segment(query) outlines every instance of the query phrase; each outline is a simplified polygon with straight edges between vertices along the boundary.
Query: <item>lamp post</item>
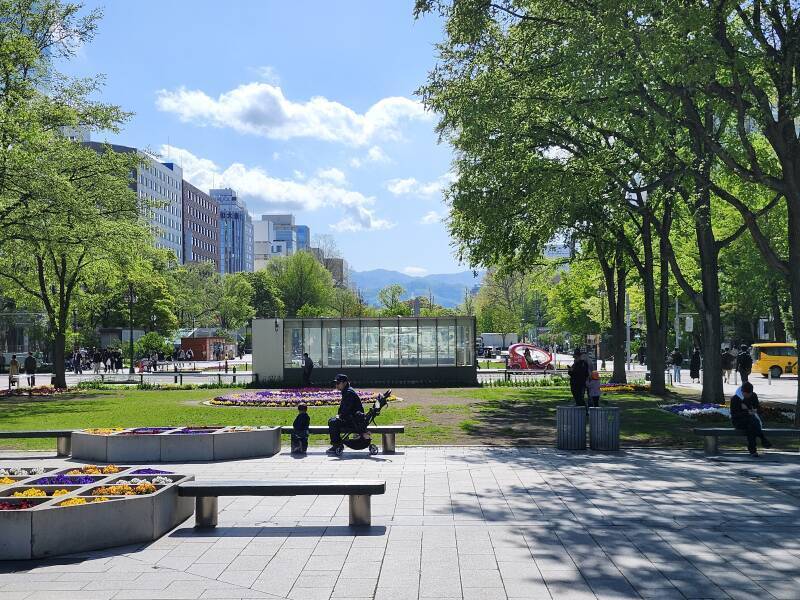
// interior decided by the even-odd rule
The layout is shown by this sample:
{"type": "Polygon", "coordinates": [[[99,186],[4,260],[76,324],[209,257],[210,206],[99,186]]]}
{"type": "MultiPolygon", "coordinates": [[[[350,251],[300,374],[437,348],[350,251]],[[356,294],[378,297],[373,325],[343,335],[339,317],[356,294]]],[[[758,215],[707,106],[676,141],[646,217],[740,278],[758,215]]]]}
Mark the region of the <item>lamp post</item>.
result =
{"type": "Polygon", "coordinates": [[[129,282],[128,286],[128,290],[126,294],[126,299],[129,305],[129,343],[130,361],[129,374],[135,374],[134,363],[134,351],[133,328],[133,309],[137,298],[135,292],[132,282],[129,282]]]}

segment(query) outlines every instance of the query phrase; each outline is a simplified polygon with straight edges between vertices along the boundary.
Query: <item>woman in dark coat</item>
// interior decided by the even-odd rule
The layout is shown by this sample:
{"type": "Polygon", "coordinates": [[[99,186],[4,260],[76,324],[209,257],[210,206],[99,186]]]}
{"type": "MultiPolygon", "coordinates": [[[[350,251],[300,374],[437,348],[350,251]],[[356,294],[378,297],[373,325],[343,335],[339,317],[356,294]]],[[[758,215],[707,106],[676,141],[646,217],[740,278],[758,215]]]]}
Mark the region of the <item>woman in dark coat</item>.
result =
{"type": "Polygon", "coordinates": [[[694,384],[695,378],[699,384],[700,381],[701,355],[699,349],[695,347],[690,359],[690,378],[694,384]]]}

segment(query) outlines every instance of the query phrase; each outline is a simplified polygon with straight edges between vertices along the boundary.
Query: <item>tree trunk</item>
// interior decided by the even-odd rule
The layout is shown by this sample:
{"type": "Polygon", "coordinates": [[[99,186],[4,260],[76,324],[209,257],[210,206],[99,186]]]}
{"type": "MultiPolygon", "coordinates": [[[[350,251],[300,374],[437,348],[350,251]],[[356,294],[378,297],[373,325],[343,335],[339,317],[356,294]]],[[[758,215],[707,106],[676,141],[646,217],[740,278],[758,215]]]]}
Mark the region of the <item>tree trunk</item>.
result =
{"type": "Polygon", "coordinates": [[[55,378],[54,385],[58,388],[66,388],[66,370],[65,365],[66,343],[66,335],[62,332],[55,333],[53,340],[53,374],[55,378]]]}
{"type": "Polygon", "coordinates": [[[625,306],[627,274],[622,256],[621,248],[616,253],[615,261],[616,265],[616,314],[611,312],[612,330],[612,350],[614,358],[611,382],[616,383],[627,383],[626,368],[626,331],[625,306]]]}
{"type": "Polygon", "coordinates": [[[772,316],[773,332],[774,341],[786,343],[786,329],[781,312],[781,309],[778,294],[778,287],[777,282],[773,279],[770,284],[770,311],[772,316]]]}
{"type": "MultiPolygon", "coordinates": [[[[665,259],[661,261],[658,291],[659,300],[658,307],[656,301],[656,287],[654,274],[655,264],[653,252],[651,221],[649,217],[645,216],[642,230],[643,252],[644,258],[639,273],[643,283],[644,292],[647,349],[645,359],[650,375],[651,393],[662,395],[666,393],[665,369],[666,325],[669,316],[667,310],[658,310],[667,308],[669,276],[668,264],[665,259]]],[[[664,223],[663,227],[667,227],[670,223],[664,223]]],[[[659,235],[669,235],[663,232],[659,235]]],[[[661,244],[665,243],[662,238],[661,244]]]]}
{"type": "Polygon", "coordinates": [[[713,403],[723,402],[724,398],[721,363],[721,329],[718,260],[719,250],[711,227],[710,210],[710,192],[704,188],[700,193],[694,221],[699,253],[702,289],[700,294],[690,294],[702,322],[702,337],[704,362],[702,396],[702,402],[713,403]]]}
{"type": "MultiPolygon", "coordinates": [[[[787,198],[788,211],[789,251],[788,262],[792,317],[792,328],[798,355],[800,357],[800,229],[800,198],[787,198]]],[[[800,426],[800,376],[798,382],[796,393],[796,402],[794,420],[794,426],[800,426]]]]}

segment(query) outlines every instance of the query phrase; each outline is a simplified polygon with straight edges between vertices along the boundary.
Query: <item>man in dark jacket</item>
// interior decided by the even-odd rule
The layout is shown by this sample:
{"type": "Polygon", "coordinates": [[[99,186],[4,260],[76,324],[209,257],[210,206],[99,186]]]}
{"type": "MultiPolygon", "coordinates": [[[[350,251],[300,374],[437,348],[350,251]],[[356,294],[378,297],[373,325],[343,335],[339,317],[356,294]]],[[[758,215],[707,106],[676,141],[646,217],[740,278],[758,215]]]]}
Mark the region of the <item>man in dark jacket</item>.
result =
{"type": "Polygon", "coordinates": [[[747,345],[742,345],[736,361],[736,368],[741,378],[742,383],[745,383],[749,381],[749,376],[752,370],[753,361],[747,345]]]}
{"type": "Polygon", "coordinates": [[[747,438],[748,448],[751,456],[758,457],[755,439],[760,437],[764,448],[768,448],[772,446],[763,433],[761,420],[758,415],[759,403],[758,396],[754,393],[752,384],[746,381],[731,399],[730,406],[731,419],[733,426],[744,432],[747,438]]]}
{"type": "Polygon", "coordinates": [[[336,454],[341,451],[342,444],[341,437],[342,432],[361,431],[364,425],[364,410],[359,396],[350,386],[348,377],[342,373],[335,376],[334,384],[337,390],[341,392],[342,396],[337,415],[328,421],[331,446],[328,450],[327,454],[336,454]]]}
{"type": "Polygon", "coordinates": [[[314,368],[314,364],[308,353],[304,353],[303,356],[302,372],[303,380],[303,387],[310,387],[311,381],[311,374],[314,368]]]}
{"type": "Polygon", "coordinates": [[[29,387],[34,387],[36,384],[36,377],[35,379],[37,365],[37,361],[32,352],[28,352],[28,354],[24,361],[24,367],[26,375],[27,381],[29,387]]]}
{"type": "Polygon", "coordinates": [[[568,369],[571,391],[576,404],[579,406],[585,405],[584,399],[586,387],[586,383],[589,377],[590,372],[589,365],[581,351],[577,348],[573,355],[574,360],[572,365],[568,369]]]}
{"type": "Polygon", "coordinates": [[[681,369],[683,361],[683,356],[678,347],[675,347],[669,358],[672,366],[673,372],[673,383],[681,383],[681,369]]]}

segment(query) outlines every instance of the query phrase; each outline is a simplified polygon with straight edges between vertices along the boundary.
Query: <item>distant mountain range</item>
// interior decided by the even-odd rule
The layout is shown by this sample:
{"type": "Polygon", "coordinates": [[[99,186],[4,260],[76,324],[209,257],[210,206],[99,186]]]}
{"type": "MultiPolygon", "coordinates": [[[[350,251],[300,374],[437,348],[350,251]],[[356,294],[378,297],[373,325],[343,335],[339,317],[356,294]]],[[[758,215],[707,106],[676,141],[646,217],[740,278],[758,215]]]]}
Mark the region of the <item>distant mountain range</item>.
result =
{"type": "Polygon", "coordinates": [[[480,285],[482,278],[482,273],[476,278],[471,270],[457,273],[443,274],[434,274],[423,276],[412,276],[396,271],[380,269],[360,272],[352,272],[352,283],[360,290],[366,302],[372,305],[378,305],[377,295],[381,289],[393,284],[400,284],[406,289],[406,298],[433,295],[433,303],[449,308],[455,307],[463,302],[464,290],[480,285]]]}

